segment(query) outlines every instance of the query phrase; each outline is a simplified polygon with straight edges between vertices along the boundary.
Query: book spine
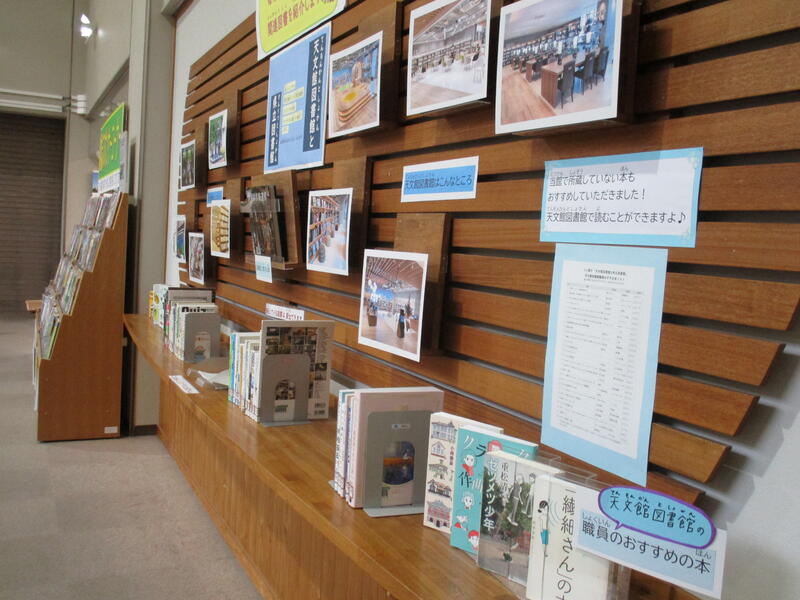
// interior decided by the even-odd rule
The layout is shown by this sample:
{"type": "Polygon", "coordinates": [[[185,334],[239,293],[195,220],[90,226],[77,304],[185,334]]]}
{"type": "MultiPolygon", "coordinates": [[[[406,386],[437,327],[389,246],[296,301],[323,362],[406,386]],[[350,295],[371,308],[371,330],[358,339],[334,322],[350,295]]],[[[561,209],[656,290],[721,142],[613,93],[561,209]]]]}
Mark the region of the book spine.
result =
{"type": "Polygon", "coordinates": [[[358,439],[357,424],[360,412],[360,399],[354,396],[347,417],[347,430],[346,434],[347,440],[345,464],[345,498],[350,506],[357,507],[354,496],[355,490],[355,476],[357,464],[356,457],[356,450],[358,439]]]}
{"type": "Polygon", "coordinates": [[[337,407],[336,448],[335,455],[334,488],[340,496],[344,496],[345,459],[347,438],[346,439],[347,425],[347,395],[340,392],[337,407]]]}
{"type": "Polygon", "coordinates": [[[235,402],[234,395],[235,367],[235,350],[237,333],[232,332],[229,338],[230,342],[229,348],[228,377],[228,388],[227,397],[229,402],[235,402]]]}

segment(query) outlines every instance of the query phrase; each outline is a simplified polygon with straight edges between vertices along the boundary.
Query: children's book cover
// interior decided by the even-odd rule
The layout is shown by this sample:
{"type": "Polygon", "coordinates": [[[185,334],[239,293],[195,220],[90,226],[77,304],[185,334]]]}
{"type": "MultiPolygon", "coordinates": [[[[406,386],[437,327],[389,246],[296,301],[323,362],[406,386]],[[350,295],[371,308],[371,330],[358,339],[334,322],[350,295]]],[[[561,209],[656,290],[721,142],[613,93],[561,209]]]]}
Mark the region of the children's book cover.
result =
{"type": "Polygon", "coordinates": [[[534,443],[504,435],[488,433],[473,427],[465,426],[459,429],[457,436],[456,465],[456,476],[454,485],[453,508],[453,521],[450,534],[450,544],[471,554],[477,554],[480,536],[480,520],[484,464],[487,452],[494,450],[503,450],[526,459],[533,459],[538,446],[534,443]]]}

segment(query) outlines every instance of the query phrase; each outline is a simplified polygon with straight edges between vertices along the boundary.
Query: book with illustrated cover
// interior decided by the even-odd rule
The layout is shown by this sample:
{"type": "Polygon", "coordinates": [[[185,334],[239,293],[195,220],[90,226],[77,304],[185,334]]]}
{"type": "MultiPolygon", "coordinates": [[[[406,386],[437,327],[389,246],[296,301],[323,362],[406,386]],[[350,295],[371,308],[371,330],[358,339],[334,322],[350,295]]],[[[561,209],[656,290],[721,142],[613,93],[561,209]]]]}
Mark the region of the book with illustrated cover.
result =
{"type": "Polygon", "coordinates": [[[424,525],[449,534],[452,520],[453,498],[453,489],[456,473],[456,465],[455,461],[457,432],[463,426],[469,425],[492,433],[503,434],[502,428],[443,412],[431,414],[429,434],[425,502],[424,525]]]}
{"type": "Polygon", "coordinates": [[[168,287],[163,293],[163,308],[159,311],[159,315],[163,320],[162,327],[164,330],[164,342],[167,347],[172,350],[171,342],[173,338],[172,326],[175,320],[171,321],[172,309],[173,302],[213,302],[214,298],[214,290],[207,288],[173,287],[168,287]]]}
{"type": "Polygon", "coordinates": [[[347,467],[346,457],[349,440],[349,435],[348,424],[350,421],[349,416],[352,410],[352,400],[356,390],[349,389],[341,389],[338,394],[337,411],[336,444],[335,453],[334,488],[339,495],[344,497],[344,489],[347,467]]]}
{"type": "Polygon", "coordinates": [[[178,303],[175,354],[182,360],[188,362],[195,362],[219,356],[219,345],[221,321],[217,305],[212,303],[178,303]]]}
{"type": "Polygon", "coordinates": [[[283,261],[284,254],[282,248],[282,225],[280,199],[275,196],[275,186],[260,186],[247,189],[250,218],[250,223],[254,254],[262,256],[269,256],[274,261],[283,261]]]}
{"type": "Polygon", "coordinates": [[[230,354],[232,363],[231,372],[231,382],[229,386],[229,398],[236,406],[243,408],[244,386],[245,341],[256,341],[260,340],[260,332],[237,332],[231,336],[231,345],[230,354]]]}
{"type": "Polygon", "coordinates": [[[508,452],[493,450],[486,455],[482,478],[482,492],[480,530],[480,541],[477,554],[479,566],[523,585],[527,585],[530,557],[534,546],[538,543],[547,544],[549,533],[549,521],[550,477],[562,471],[558,467],[524,458],[508,452]]]}
{"type": "Polygon", "coordinates": [[[81,225],[88,228],[94,227],[97,221],[97,217],[101,202],[101,196],[98,194],[92,194],[87,201],[83,218],[81,222],[81,225]]]}
{"type": "Polygon", "coordinates": [[[558,600],[568,591],[570,600],[609,600],[616,597],[617,573],[623,569],[605,559],[579,549],[574,545],[580,520],[576,512],[576,495],[583,486],[569,479],[569,473],[563,473],[551,478],[548,505],[549,515],[546,527],[549,533],[546,544],[542,543],[542,536],[532,538],[526,593],[527,600],[558,600]]]}
{"type": "Polygon", "coordinates": [[[262,356],[260,373],[259,404],[262,411],[261,422],[282,422],[303,421],[307,419],[323,419],[328,417],[328,400],[330,385],[330,366],[334,321],[284,321],[264,320],[261,326],[261,346],[262,356]]]}
{"type": "Polygon", "coordinates": [[[457,434],[456,457],[456,475],[454,483],[453,508],[453,521],[451,525],[450,544],[471,554],[477,554],[480,537],[480,521],[484,463],[488,452],[494,450],[504,450],[527,459],[533,459],[537,451],[537,444],[502,434],[493,434],[467,425],[460,428],[457,434]]]}
{"type": "MultiPolygon", "coordinates": [[[[346,455],[347,471],[345,482],[345,498],[352,507],[359,508],[364,505],[364,493],[368,419],[372,413],[396,411],[427,411],[431,413],[440,411],[443,406],[444,393],[436,387],[424,386],[420,387],[357,389],[352,400],[351,429],[346,455]]],[[[420,473],[424,473],[424,469],[420,469],[420,473]]]]}

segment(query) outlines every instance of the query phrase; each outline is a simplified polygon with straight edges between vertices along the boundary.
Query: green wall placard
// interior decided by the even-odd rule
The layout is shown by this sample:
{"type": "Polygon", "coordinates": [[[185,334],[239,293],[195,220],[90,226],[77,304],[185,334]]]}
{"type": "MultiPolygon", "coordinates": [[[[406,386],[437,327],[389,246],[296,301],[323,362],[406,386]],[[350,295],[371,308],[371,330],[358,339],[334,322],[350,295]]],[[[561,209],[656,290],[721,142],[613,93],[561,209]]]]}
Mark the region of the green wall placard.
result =
{"type": "Polygon", "coordinates": [[[120,137],[125,127],[125,104],[120,104],[105,121],[101,128],[99,146],[99,191],[103,192],[114,189],[119,188],[121,167],[120,152],[120,137]]]}

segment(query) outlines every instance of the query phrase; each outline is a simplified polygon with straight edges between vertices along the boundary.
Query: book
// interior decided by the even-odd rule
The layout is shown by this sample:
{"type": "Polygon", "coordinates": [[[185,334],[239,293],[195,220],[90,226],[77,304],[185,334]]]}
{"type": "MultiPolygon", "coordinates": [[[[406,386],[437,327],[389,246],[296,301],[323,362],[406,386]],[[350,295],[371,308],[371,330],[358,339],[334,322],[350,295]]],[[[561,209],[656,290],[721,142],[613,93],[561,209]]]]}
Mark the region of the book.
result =
{"type": "Polygon", "coordinates": [[[526,592],[527,600],[557,600],[565,596],[573,600],[604,600],[616,597],[615,565],[606,559],[580,550],[574,544],[580,520],[576,512],[576,494],[582,485],[570,480],[568,472],[551,477],[548,505],[549,511],[547,544],[542,543],[542,536],[532,538],[526,592]]]}
{"type": "Polygon", "coordinates": [[[260,186],[255,188],[249,188],[247,192],[249,196],[250,223],[254,254],[262,256],[269,256],[273,261],[282,262],[284,255],[282,248],[282,239],[286,236],[281,236],[280,200],[275,195],[275,186],[260,186]]]}
{"type": "Polygon", "coordinates": [[[235,404],[241,408],[243,404],[244,391],[243,389],[245,354],[245,341],[256,341],[260,340],[260,332],[238,332],[231,335],[231,340],[230,355],[232,363],[231,370],[231,381],[229,385],[229,399],[235,404]]]}
{"type": "Polygon", "coordinates": [[[183,287],[169,287],[164,291],[163,298],[163,307],[160,312],[163,317],[164,341],[168,349],[172,350],[171,342],[172,338],[171,326],[174,321],[170,321],[171,311],[173,302],[182,301],[207,302],[213,302],[214,298],[214,292],[211,288],[183,287]]]}
{"type": "Polygon", "coordinates": [[[444,412],[439,412],[431,415],[429,430],[428,457],[427,462],[424,525],[449,534],[452,519],[453,493],[456,471],[455,457],[457,432],[462,426],[469,425],[492,433],[503,434],[502,428],[486,424],[444,412]]]}
{"type": "Polygon", "coordinates": [[[353,400],[349,441],[346,458],[348,464],[345,482],[345,499],[354,508],[362,508],[364,501],[364,475],[366,452],[368,418],[372,413],[408,410],[423,410],[432,413],[442,410],[444,393],[435,387],[407,387],[405,388],[356,389],[353,400]]]}
{"type": "Polygon", "coordinates": [[[477,554],[480,535],[480,521],[484,464],[487,452],[494,450],[504,450],[527,459],[534,459],[538,446],[534,443],[502,434],[492,434],[467,425],[460,428],[457,434],[456,457],[457,472],[454,484],[453,507],[453,521],[450,534],[450,544],[471,554],[477,554]]]}
{"type": "Polygon", "coordinates": [[[185,362],[196,362],[210,358],[220,356],[219,346],[221,321],[217,306],[213,303],[197,304],[178,303],[178,323],[176,335],[177,340],[175,354],[185,362]]]}
{"type": "Polygon", "coordinates": [[[480,530],[478,553],[478,565],[524,586],[527,582],[532,550],[537,543],[547,544],[549,532],[550,477],[560,472],[559,468],[504,451],[493,450],[487,454],[483,472],[480,530]]]}
{"type": "Polygon", "coordinates": [[[258,395],[261,422],[290,422],[311,419],[323,419],[328,417],[328,400],[330,385],[330,363],[334,321],[286,321],[264,320],[261,329],[261,359],[258,395]]]}
{"type": "Polygon", "coordinates": [[[347,465],[346,457],[348,444],[349,440],[348,429],[349,416],[352,410],[352,400],[356,390],[343,389],[338,392],[337,411],[336,442],[335,453],[334,478],[333,479],[335,491],[344,498],[344,486],[346,477],[347,465]]]}

